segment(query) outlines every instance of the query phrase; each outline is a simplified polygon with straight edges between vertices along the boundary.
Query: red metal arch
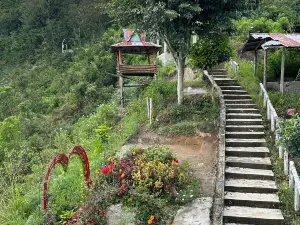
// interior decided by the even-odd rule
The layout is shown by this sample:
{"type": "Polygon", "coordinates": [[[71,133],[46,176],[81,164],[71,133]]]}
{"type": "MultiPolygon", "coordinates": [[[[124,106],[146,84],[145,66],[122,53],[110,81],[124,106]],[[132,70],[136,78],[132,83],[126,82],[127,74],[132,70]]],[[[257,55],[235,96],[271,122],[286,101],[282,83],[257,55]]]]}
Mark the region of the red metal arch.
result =
{"type": "Polygon", "coordinates": [[[89,161],[85,150],[80,146],[76,146],[72,148],[69,154],[69,160],[70,160],[72,156],[76,154],[79,155],[82,161],[82,163],[84,167],[84,174],[86,183],[89,189],[91,187],[92,181],[91,183],[90,172],[89,161]]]}
{"type": "Polygon", "coordinates": [[[48,180],[52,170],[56,164],[61,164],[66,172],[67,169],[69,160],[67,156],[63,153],[60,154],[58,154],[52,158],[51,162],[49,163],[47,172],[44,178],[44,183],[43,198],[44,210],[47,211],[47,200],[48,184],[48,180]]]}
{"type": "Polygon", "coordinates": [[[44,180],[43,200],[44,210],[47,211],[48,209],[47,192],[48,194],[48,180],[51,174],[52,169],[53,169],[56,164],[61,164],[66,172],[67,170],[69,162],[69,161],[73,155],[77,155],[80,156],[84,169],[85,182],[86,182],[88,188],[90,188],[92,183],[91,181],[90,174],[90,169],[88,157],[85,150],[80,146],[76,146],[71,149],[71,150],[68,157],[63,153],[58,154],[52,158],[52,159],[48,166],[48,169],[45,175],[44,180]]]}

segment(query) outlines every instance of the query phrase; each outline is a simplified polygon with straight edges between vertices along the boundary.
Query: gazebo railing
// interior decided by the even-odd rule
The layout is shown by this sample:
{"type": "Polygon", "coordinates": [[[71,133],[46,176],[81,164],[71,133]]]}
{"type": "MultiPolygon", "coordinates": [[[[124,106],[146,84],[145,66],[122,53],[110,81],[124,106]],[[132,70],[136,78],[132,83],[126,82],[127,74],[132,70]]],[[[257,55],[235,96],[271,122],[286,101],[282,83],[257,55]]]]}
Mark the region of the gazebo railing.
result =
{"type": "Polygon", "coordinates": [[[157,73],[157,66],[154,64],[150,64],[152,65],[119,65],[118,67],[118,71],[123,74],[153,74],[157,73]]]}

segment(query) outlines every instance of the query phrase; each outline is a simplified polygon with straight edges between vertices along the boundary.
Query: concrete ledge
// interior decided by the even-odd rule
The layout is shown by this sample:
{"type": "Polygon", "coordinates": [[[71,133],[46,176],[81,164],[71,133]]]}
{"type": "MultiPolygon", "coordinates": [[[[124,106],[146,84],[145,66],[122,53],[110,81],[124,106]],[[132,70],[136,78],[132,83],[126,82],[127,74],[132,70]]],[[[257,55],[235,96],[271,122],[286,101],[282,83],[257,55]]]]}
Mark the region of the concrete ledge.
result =
{"type": "Polygon", "coordinates": [[[220,105],[220,113],[219,136],[219,140],[217,172],[215,187],[215,191],[214,195],[213,204],[211,215],[211,220],[213,225],[223,225],[223,219],[224,201],[224,197],[225,175],[225,139],[226,117],[226,107],[222,92],[220,88],[215,82],[213,77],[209,75],[207,71],[203,70],[203,75],[206,79],[210,81],[210,85],[211,85],[217,89],[219,95],[220,105]]]}

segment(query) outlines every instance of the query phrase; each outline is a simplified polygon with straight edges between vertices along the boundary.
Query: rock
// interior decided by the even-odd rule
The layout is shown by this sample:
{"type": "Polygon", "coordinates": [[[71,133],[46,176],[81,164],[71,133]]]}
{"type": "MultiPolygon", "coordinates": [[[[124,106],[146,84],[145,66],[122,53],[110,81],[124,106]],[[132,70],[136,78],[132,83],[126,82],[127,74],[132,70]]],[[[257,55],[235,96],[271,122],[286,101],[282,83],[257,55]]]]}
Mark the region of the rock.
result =
{"type": "Polygon", "coordinates": [[[134,225],[134,220],[135,216],[134,212],[127,210],[122,207],[122,204],[116,204],[118,205],[113,205],[108,208],[107,216],[108,224],[109,225],[134,225]]]}
{"type": "Polygon", "coordinates": [[[206,197],[204,198],[197,198],[187,205],[184,206],[179,209],[176,215],[173,223],[177,225],[209,225],[211,224],[210,217],[210,212],[212,205],[212,198],[210,197],[206,197]]]}

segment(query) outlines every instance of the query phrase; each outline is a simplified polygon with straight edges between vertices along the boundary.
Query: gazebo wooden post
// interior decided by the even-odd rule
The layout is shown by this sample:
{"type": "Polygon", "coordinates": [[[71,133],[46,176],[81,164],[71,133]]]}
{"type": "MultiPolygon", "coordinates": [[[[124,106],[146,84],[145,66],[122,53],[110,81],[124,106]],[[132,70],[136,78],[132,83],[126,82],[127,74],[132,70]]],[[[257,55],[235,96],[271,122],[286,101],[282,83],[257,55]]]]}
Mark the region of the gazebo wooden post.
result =
{"type": "Polygon", "coordinates": [[[118,62],[117,60],[118,66],[118,70],[117,68],[118,72],[117,71],[119,79],[120,97],[121,103],[121,107],[124,108],[124,84],[124,80],[121,73],[119,69],[119,66],[122,65],[122,53],[120,49],[118,51],[118,58],[117,56],[118,62]]]}
{"type": "Polygon", "coordinates": [[[255,50],[254,55],[254,74],[252,75],[256,76],[257,74],[257,70],[258,56],[258,52],[259,51],[255,50]]]}
{"type": "Polygon", "coordinates": [[[125,104],[124,99],[124,82],[123,77],[121,73],[118,74],[119,78],[119,80],[120,94],[121,106],[123,109],[125,104]]]}
{"type": "Polygon", "coordinates": [[[263,79],[263,84],[266,90],[267,78],[267,49],[264,49],[264,64],[263,79]]]}
{"type": "Polygon", "coordinates": [[[284,46],[282,49],[282,57],[281,66],[281,70],[280,85],[280,92],[283,93],[284,91],[284,78],[285,64],[286,50],[284,46]]]}

